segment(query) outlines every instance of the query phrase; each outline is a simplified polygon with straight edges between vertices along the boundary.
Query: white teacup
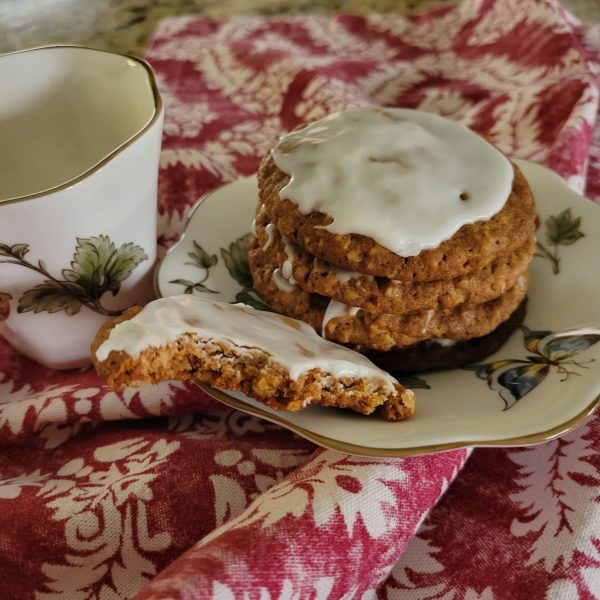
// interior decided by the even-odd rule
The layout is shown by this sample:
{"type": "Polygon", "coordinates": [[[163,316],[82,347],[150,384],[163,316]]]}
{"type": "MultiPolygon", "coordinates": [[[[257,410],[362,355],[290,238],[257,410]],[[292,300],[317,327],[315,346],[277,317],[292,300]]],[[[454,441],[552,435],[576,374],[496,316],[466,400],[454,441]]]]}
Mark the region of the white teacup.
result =
{"type": "Polygon", "coordinates": [[[162,103],[151,68],[142,60],[118,54],[70,46],[59,46],[34,49],[0,56],[0,262],[0,334],[24,354],[45,365],[61,369],[89,364],[89,344],[103,321],[132,305],[148,301],[152,296],[152,273],[156,257],[156,207],[157,177],[163,117],[162,103]]]}

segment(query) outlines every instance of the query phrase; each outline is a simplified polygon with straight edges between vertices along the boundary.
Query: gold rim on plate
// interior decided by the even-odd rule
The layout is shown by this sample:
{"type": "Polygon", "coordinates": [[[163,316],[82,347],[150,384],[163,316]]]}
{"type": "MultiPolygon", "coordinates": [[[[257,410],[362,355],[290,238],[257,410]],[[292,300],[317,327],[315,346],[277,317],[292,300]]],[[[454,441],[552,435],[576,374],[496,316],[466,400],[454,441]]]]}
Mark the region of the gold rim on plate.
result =
{"type": "MultiPolygon", "coordinates": [[[[515,447],[539,444],[550,441],[567,433],[583,423],[600,405],[600,395],[596,396],[583,410],[563,423],[542,431],[515,437],[480,441],[476,439],[398,448],[377,448],[334,439],[309,430],[265,409],[248,404],[224,391],[216,389],[201,382],[194,383],[214,399],[229,407],[277,424],[320,446],[348,454],[376,458],[410,457],[469,447],[515,447]]],[[[206,193],[193,205],[186,216],[184,232],[176,244],[169,248],[162,261],[181,244],[187,233],[189,224],[195,213],[208,198],[231,183],[206,193]]],[[[154,285],[157,296],[162,298],[159,282],[159,265],[155,271],[154,285]]],[[[518,161],[534,165],[528,161],[518,161]]]]}
{"type": "Polygon", "coordinates": [[[195,384],[213,398],[231,408],[268,420],[294,432],[304,438],[326,448],[353,455],[377,458],[406,457],[416,456],[469,447],[502,447],[535,445],[552,440],[570,431],[585,421],[595,410],[600,404],[600,394],[584,410],[564,423],[544,431],[519,437],[497,440],[475,441],[460,441],[403,448],[375,448],[342,441],[327,437],[309,430],[261,408],[249,405],[225,392],[214,388],[196,380],[195,384]]]}
{"type": "Polygon", "coordinates": [[[153,289],[157,298],[161,298],[165,297],[162,293],[159,282],[159,274],[162,263],[171,252],[175,251],[178,246],[183,242],[186,236],[188,227],[196,211],[204,201],[224,187],[231,184],[225,184],[225,185],[204,193],[191,207],[187,212],[184,218],[184,224],[182,233],[175,243],[172,244],[166,251],[164,255],[156,265],[153,276],[153,289]]]}

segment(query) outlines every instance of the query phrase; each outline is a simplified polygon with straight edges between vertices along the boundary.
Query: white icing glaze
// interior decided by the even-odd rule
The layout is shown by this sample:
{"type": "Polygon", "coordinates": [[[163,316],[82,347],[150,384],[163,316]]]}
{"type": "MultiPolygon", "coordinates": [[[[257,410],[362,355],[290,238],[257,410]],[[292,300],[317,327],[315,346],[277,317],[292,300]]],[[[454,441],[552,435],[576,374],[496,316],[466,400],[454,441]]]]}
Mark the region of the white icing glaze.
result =
{"type": "Polygon", "coordinates": [[[263,251],[266,251],[272,244],[274,239],[275,225],[271,223],[268,223],[265,228],[265,232],[267,236],[267,240],[263,247],[262,248],[263,251]]]}
{"type": "Polygon", "coordinates": [[[273,270],[273,271],[271,276],[272,280],[280,291],[287,292],[292,292],[296,290],[297,286],[293,278],[289,279],[283,276],[281,268],[277,268],[273,270]]]}
{"type": "Polygon", "coordinates": [[[331,115],[306,127],[283,136],[272,152],[274,163],[292,179],[280,192],[280,197],[296,203],[303,214],[319,210],[334,219],[325,229],[338,234],[356,233],[370,237],[383,246],[403,257],[414,256],[423,250],[437,247],[465,224],[488,219],[501,210],[511,191],[514,170],[509,160],[489,143],[463,125],[435,115],[408,109],[388,109],[358,108],[331,115]]]}
{"type": "Polygon", "coordinates": [[[293,277],[292,265],[291,261],[287,260],[285,260],[281,268],[282,275],[287,279],[290,283],[295,284],[295,280],[293,277]]]}
{"type": "Polygon", "coordinates": [[[322,337],[326,338],[326,325],[333,319],[340,318],[338,317],[352,316],[356,315],[360,309],[359,307],[352,307],[345,304],[334,299],[331,299],[324,314],[321,331],[322,337]]]}
{"type": "Polygon", "coordinates": [[[283,276],[290,284],[295,284],[296,282],[293,276],[293,262],[296,257],[296,253],[290,241],[287,237],[282,235],[282,239],[284,244],[284,248],[287,258],[282,265],[281,270],[283,276]]]}
{"type": "Polygon", "coordinates": [[[162,346],[185,333],[192,333],[204,340],[223,340],[239,347],[258,348],[270,354],[274,360],[285,368],[293,379],[297,379],[302,373],[314,368],[319,369],[336,377],[367,377],[376,381],[391,393],[396,380],[387,373],[379,369],[361,354],[323,339],[307,324],[278,314],[256,310],[247,306],[215,302],[186,294],[154,300],[131,319],[121,322],[112,329],[108,338],[96,351],[96,358],[105,361],[111,351],[122,351],[135,358],[145,348],[162,346]]]}
{"type": "MultiPolygon", "coordinates": [[[[296,255],[293,246],[286,236],[280,235],[284,245],[284,250],[287,257],[280,268],[276,268],[272,274],[272,278],[279,290],[286,292],[290,292],[297,289],[296,281],[293,276],[293,261],[296,255]]],[[[269,223],[266,227],[268,235],[272,236],[275,227],[273,224],[269,223]],[[273,229],[269,230],[269,226],[273,229]]]]}

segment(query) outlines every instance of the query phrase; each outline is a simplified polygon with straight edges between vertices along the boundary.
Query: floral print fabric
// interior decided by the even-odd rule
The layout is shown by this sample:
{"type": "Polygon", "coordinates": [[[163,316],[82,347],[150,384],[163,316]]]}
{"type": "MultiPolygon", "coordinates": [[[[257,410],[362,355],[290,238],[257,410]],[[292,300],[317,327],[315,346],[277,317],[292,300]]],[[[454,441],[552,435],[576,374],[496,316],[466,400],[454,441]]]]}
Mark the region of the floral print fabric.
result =
{"type": "MultiPolygon", "coordinates": [[[[532,448],[460,450],[410,459],[372,460],[325,451],[272,424],[223,408],[190,384],[169,383],[117,393],[108,390],[91,370],[63,373],[36,366],[0,340],[0,572],[3,597],[78,600],[197,598],[242,599],[349,598],[428,599],[593,598],[600,595],[600,416],[563,438],[532,448]]],[[[217,21],[189,17],[163,21],[146,56],[155,68],[167,108],[159,188],[159,242],[166,248],[182,232],[186,210],[206,191],[255,171],[261,156],[283,131],[347,106],[383,105],[420,108],[461,121],[490,138],[507,154],[544,163],[564,177],[574,189],[600,198],[600,129],[596,128],[600,27],[579,25],[553,0],[466,0],[457,7],[445,7],[411,18],[394,15],[272,18],[248,17],[217,21]]]]}

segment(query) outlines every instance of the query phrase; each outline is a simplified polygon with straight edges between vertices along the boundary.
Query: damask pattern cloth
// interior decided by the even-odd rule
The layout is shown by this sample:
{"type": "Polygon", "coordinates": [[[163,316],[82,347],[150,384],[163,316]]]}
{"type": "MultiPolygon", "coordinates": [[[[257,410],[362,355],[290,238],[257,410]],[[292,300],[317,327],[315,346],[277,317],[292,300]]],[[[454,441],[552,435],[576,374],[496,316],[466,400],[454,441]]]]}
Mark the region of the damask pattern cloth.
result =
{"type": "MultiPolygon", "coordinates": [[[[39,367],[0,341],[0,597],[48,600],[206,598],[239,599],[430,599],[593,598],[600,595],[600,416],[561,439],[532,448],[460,450],[418,458],[387,460],[359,459],[319,448],[271,424],[221,407],[193,386],[173,382],[115,394],[90,370],[62,373],[39,367]]],[[[600,26],[580,26],[553,0],[467,0],[457,7],[445,7],[411,18],[394,15],[228,19],[175,18],[162,22],[147,56],[155,68],[167,108],[159,188],[160,242],[164,250],[182,233],[186,210],[205,192],[256,170],[259,159],[281,132],[340,108],[373,105],[415,107],[459,120],[492,139],[507,154],[544,163],[562,175],[574,189],[600,199],[600,130],[596,127],[600,26]]]]}

